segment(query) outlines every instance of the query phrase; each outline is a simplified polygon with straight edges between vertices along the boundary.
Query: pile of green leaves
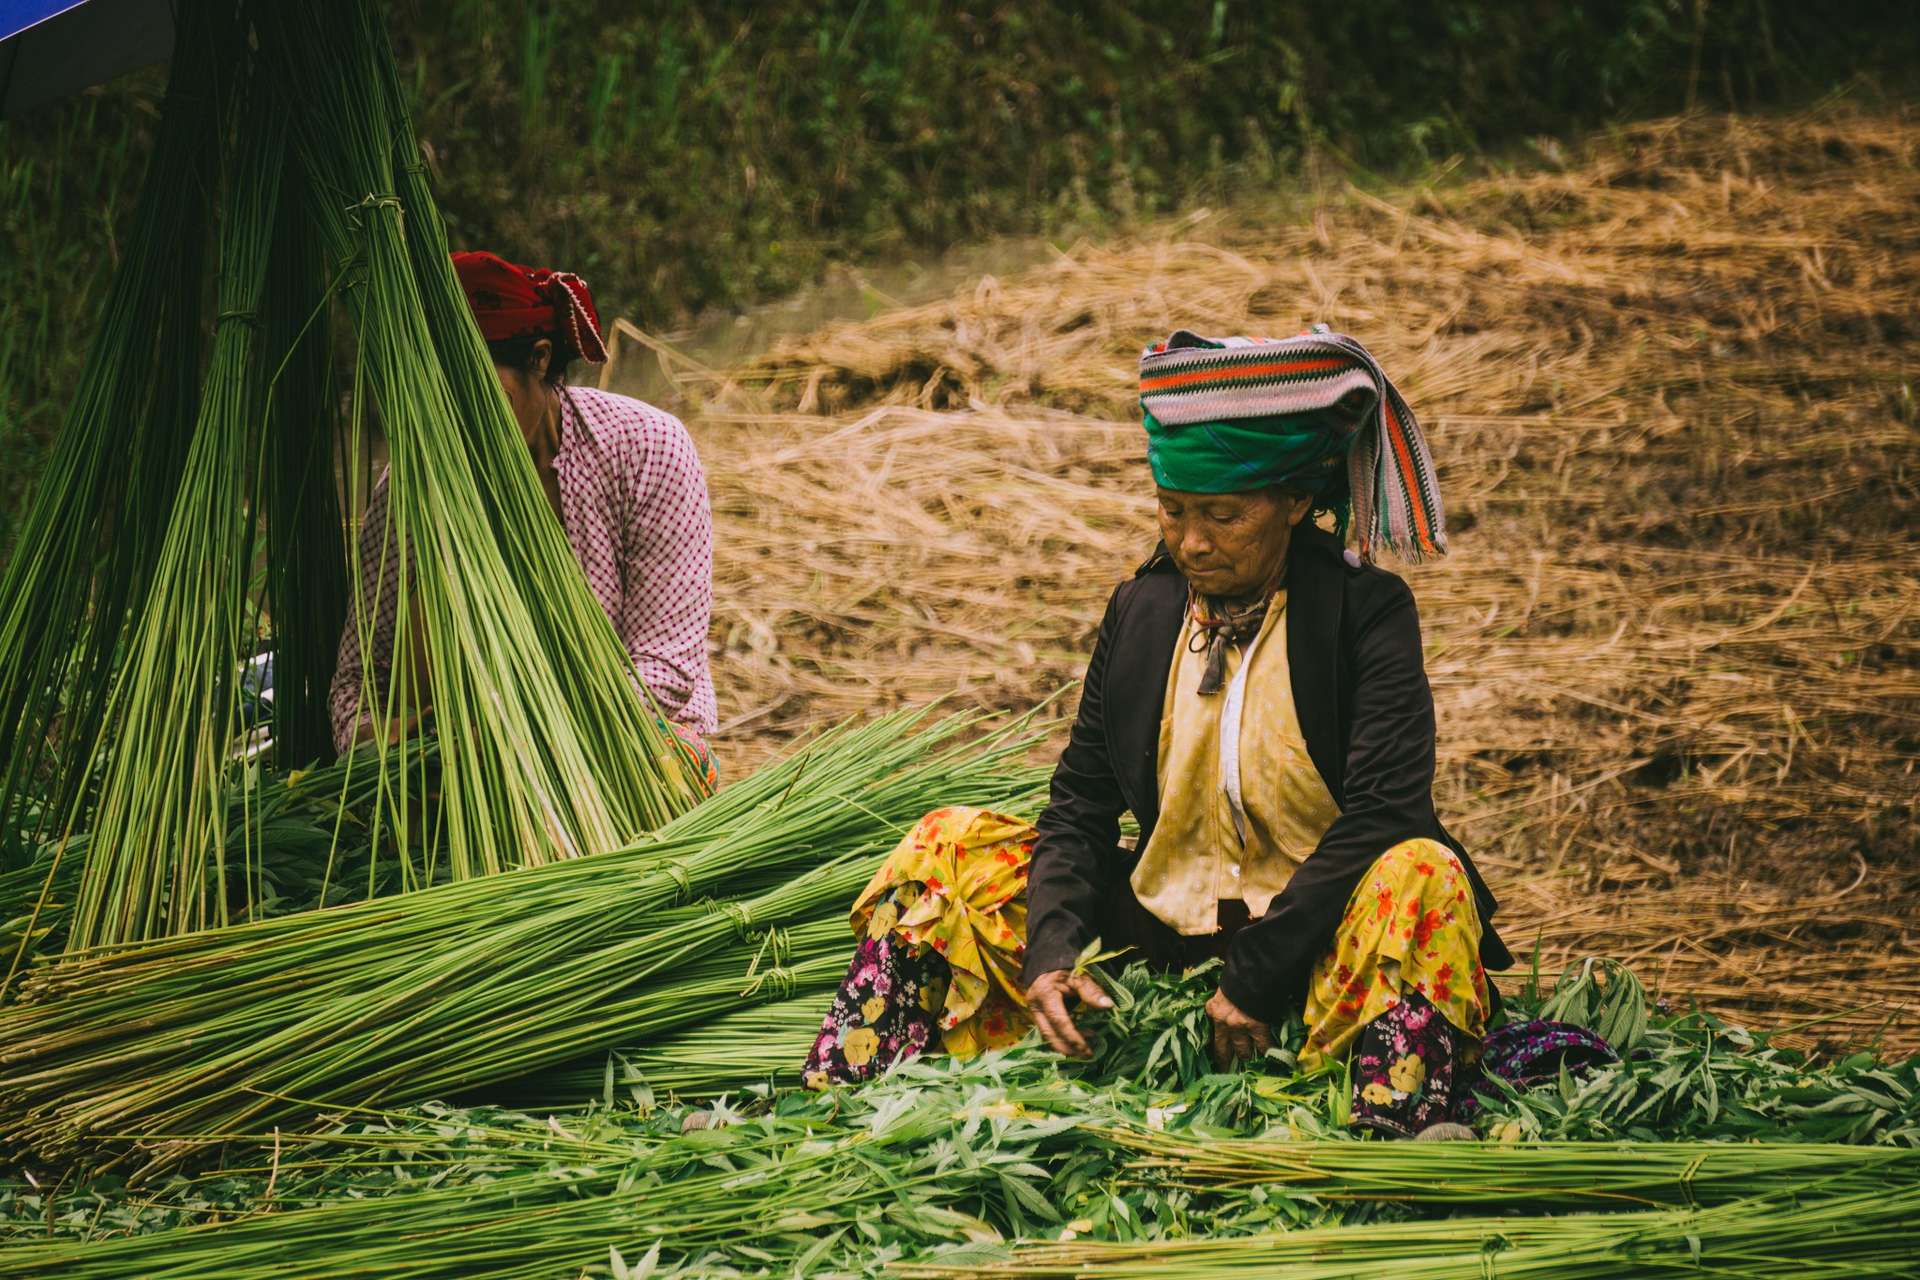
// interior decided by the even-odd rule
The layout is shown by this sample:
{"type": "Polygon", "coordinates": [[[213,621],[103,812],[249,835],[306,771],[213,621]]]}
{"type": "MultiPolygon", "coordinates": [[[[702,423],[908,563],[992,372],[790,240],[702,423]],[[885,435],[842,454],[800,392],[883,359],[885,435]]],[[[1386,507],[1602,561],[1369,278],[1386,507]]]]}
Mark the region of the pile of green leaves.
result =
{"type": "Polygon", "coordinates": [[[1536,1017],[1570,1022],[1594,1030],[1626,1059],[1574,1078],[1563,1071],[1553,1086],[1521,1092],[1485,1081],[1482,1128],[1511,1140],[1595,1141],[1699,1139],[1920,1145],[1920,1057],[1888,1063],[1869,1050],[1826,1061],[1774,1045],[1770,1037],[1734,1027],[1703,1011],[1655,1017],[1643,986],[1629,968],[1604,958],[1588,958],[1568,970],[1545,992],[1537,969],[1504,1014],[1510,1021],[1536,1017]]]}
{"type": "Polygon", "coordinates": [[[1721,1140],[1920,1144],[1920,1058],[1888,1063],[1866,1050],[1830,1061],[1815,1061],[1702,1012],[1655,1021],[1640,1052],[1628,1061],[1528,1092],[1503,1091],[1489,1098],[1482,1127],[1512,1138],[1573,1141],[1710,1139],[1721,1140]]]}
{"type": "MultiPolygon", "coordinates": [[[[1205,1056],[1211,969],[1157,976],[1137,968],[1108,979],[1116,1009],[1086,1018],[1097,1051],[1090,1062],[1065,1062],[1033,1043],[963,1063],[943,1057],[909,1061],[870,1085],[816,1094],[753,1080],[756,1049],[720,1032],[735,1015],[654,1040],[646,1060],[675,1074],[637,1075],[643,1090],[592,1088],[580,1108],[551,1114],[431,1105],[395,1113],[348,1113],[327,1129],[271,1135],[226,1149],[224,1166],[143,1189],[137,1208],[114,1182],[0,1189],[0,1210],[18,1244],[0,1247],[0,1277],[56,1266],[63,1275],[245,1276],[274,1257],[299,1257],[303,1274],[324,1276],[403,1271],[417,1275],[862,1274],[923,1265],[934,1270],[1046,1261],[1010,1249],[1021,1239],[1097,1251],[1101,1246],[1178,1250],[1193,1242],[1245,1240],[1256,1258],[1300,1234],[1391,1228],[1386,1240],[1481,1239],[1484,1220],[1434,1217],[1492,1210],[1625,1210],[1566,1219],[1509,1218],[1515,1247],[1602,1251],[1605,1241],[1686,1254],[1687,1214],[1711,1263],[1733,1265],[1764,1217],[1772,1231],[1867,1188],[1912,1187],[1920,1173],[1920,1124],[1910,1110],[1835,1140],[1830,1118],[1858,1088],[1911,1079],[1916,1064],[1810,1063],[1746,1036],[1744,1050],[1696,1017],[1648,1019],[1653,1054],[1593,1073],[1557,1109],[1569,1134],[1613,1088],[1654,1089],[1683,1045],[1708,1074],[1749,1080],[1748,1109],[1778,1123],[1763,1135],[1741,1120],[1700,1126],[1696,1139],[1578,1144],[1503,1136],[1504,1128],[1556,1089],[1491,1103],[1482,1143],[1398,1144],[1360,1138],[1344,1128],[1345,1077],[1336,1069],[1302,1077],[1290,1066],[1299,1031],[1286,1028],[1267,1062],[1218,1073],[1205,1056]],[[1769,1194],[1794,1194],[1802,1204],[1775,1203],[1742,1218],[1737,1207],[1769,1194]],[[484,1257],[446,1249],[452,1237],[485,1241],[484,1257]],[[240,1213],[225,1226],[182,1230],[240,1213]],[[670,1081],[693,1081],[684,1101],[670,1081]]],[[[1906,1203],[1896,1195],[1881,1205],[1848,1203],[1859,1223],[1877,1222],[1906,1203]]],[[[1784,1258],[1819,1236],[1812,1227],[1769,1240],[1784,1258]]],[[[1560,986],[1566,1012],[1581,975],[1576,968],[1560,986]]]]}

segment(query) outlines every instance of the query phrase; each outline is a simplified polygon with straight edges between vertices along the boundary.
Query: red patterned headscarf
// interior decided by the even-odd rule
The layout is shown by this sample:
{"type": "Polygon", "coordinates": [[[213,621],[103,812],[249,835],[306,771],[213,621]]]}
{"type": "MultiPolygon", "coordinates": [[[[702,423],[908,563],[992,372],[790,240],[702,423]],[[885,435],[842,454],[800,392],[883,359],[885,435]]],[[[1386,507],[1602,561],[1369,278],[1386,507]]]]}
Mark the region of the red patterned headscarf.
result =
{"type": "Polygon", "coordinates": [[[576,358],[599,364],[607,359],[593,298],[585,282],[572,273],[530,268],[511,263],[490,252],[460,252],[452,254],[453,265],[483,337],[489,342],[528,337],[549,339],[554,343],[556,364],[576,358]]]}

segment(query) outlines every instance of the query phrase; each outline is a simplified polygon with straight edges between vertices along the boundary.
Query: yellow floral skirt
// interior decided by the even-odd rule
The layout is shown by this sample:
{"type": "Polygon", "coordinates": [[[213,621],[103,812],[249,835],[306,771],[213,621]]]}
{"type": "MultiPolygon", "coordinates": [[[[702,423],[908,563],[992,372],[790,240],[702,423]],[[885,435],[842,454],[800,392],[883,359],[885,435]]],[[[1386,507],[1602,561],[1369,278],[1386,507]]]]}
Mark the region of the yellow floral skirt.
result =
{"type": "MultiPolygon", "coordinates": [[[[1025,891],[1035,832],[1030,823],[980,808],[950,807],[928,813],[890,854],[852,908],[851,924],[862,945],[806,1067],[809,1084],[864,1077],[902,1056],[938,1045],[959,1058],[1018,1042],[1032,1026],[1020,980],[1026,928],[1025,891]]],[[[1482,1035],[1490,1008],[1487,980],[1478,960],[1481,927],[1470,885],[1456,854],[1433,840],[1409,840],[1393,847],[1374,862],[1352,895],[1330,951],[1314,966],[1303,1013],[1309,1033],[1301,1064],[1310,1068],[1347,1054],[1363,1028],[1399,1005],[1410,992],[1468,1038],[1482,1035]]],[[[1402,1064],[1393,1086],[1409,1081],[1415,1067],[1402,1064]]]]}
{"type": "Polygon", "coordinates": [[[955,806],[928,813],[891,853],[854,905],[850,919],[856,935],[872,939],[892,937],[912,948],[928,947],[945,961],[950,974],[937,1019],[941,1045],[956,1057],[969,1058],[984,1049],[1009,1046],[1024,1037],[1031,1025],[1019,979],[1025,948],[1025,890],[1035,831],[1029,823],[985,809],[955,806]]]}
{"type": "Polygon", "coordinates": [[[1473,1038],[1482,1036],[1491,1006],[1486,976],[1478,958],[1482,929],[1470,884],[1456,854],[1435,840],[1415,839],[1394,846],[1374,862],[1351,896],[1331,950],[1314,966],[1303,1014],[1309,1033],[1300,1064],[1309,1069],[1345,1055],[1362,1028],[1400,1003],[1405,992],[1416,991],[1455,1028],[1473,1038]]]}

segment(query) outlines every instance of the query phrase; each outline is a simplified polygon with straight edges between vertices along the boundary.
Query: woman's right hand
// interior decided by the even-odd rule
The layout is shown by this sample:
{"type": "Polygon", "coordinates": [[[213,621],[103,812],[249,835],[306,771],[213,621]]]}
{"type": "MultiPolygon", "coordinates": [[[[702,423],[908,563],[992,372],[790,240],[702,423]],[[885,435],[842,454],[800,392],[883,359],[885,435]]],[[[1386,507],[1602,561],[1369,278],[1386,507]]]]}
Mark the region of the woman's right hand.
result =
{"type": "Polygon", "coordinates": [[[1042,973],[1027,989],[1027,1004],[1035,1024],[1050,1047],[1062,1055],[1084,1059],[1092,1056],[1092,1050],[1074,1023],[1068,1011],[1067,1000],[1070,995],[1097,1009],[1110,1009],[1113,1003],[1091,975],[1063,969],[1042,973]]]}

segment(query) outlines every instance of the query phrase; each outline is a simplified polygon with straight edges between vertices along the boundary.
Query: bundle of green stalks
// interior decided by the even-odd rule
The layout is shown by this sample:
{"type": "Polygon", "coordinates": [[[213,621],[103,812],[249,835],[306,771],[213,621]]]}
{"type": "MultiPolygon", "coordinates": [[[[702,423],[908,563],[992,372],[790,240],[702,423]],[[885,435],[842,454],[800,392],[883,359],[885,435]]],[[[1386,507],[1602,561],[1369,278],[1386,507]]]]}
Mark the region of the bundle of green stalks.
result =
{"type": "Polygon", "coordinates": [[[1328,1280],[1374,1275],[1444,1280],[1539,1276],[1565,1280],[1630,1280],[1670,1272],[1775,1280],[1785,1274],[1862,1278],[1912,1276],[1920,1255],[1911,1230],[1912,1215],[1920,1209],[1920,1186],[1910,1182],[1887,1190],[1832,1197],[1769,1196],[1712,1207],[1534,1217],[1447,1218],[1316,1228],[1250,1237],[1176,1239],[1123,1243],[1034,1244],[1014,1248],[964,1247],[921,1261],[895,1263],[887,1273],[919,1280],[959,1280],[966,1277],[1132,1277],[1161,1280],[1222,1276],[1328,1280]]]}
{"type": "Polygon", "coordinates": [[[819,980],[810,982],[794,967],[796,996],[784,1001],[741,1008],[658,1039],[572,1063],[488,1093],[492,1097],[525,1107],[574,1108],[589,1100],[646,1108],[671,1099],[701,1099],[763,1086],[772,1089],[799,1085],[801,1067],[818,1036],[832,995],[844,973],[847,950],[844,931],[836,937],[838,963],[819,967],[819,980]]]}
{"type": "Polygon", "coordinates": [[[1021,759],[1037,737],[1025,722],[964,741],[975,720],[905,713],[826,734],[628,849],[360,904],[76,955],[33,972],[0,1017],[0,1135],[13,1146],[60,1158],[121,1134],[207,1139],[290,1119],[327,1105],[386,1103],[445,1096],[520,1077],[735,1007],[745,989],[761,1000],[785,999],[799,982],[830,982],[847,940],[845,911],[883,854],[926,809],[957,802],[1023,810],[1035,802],[1044,775],[1021,759]]]}
{"type": "MultiPolygon", "coordinates": [[[[72,952],[216,927],[267,914],[270,872],[250,831],[255,776],[234,748],[246,730],[237,671],[271,625],[284,633],[285,747],[295,764],[331,752],[326,686],[352,580],[363,663],[360,709],[372,731],[377,791],[374,847],[418,851],[394,867],[404,889],[618,849],[703,799],[705,785],[684,762],[581,573],[545,496],[454,277],[378,12],[363,3],[319,12],[300,5],[186,6],[197,39],[175,69],[200,83],[170,110],[157,166],[115,302],[145,327],[107,325],[0,597],[0,715],[11,729],[0,776],[0,812],[42,814],[8,838],[29,847],[50,832],[86,862],[64,932],[72,952]],[[343,556],[335,457],[354,452],[377,416],[391,461],[379,554],[343,556]],[[197,256],[181,249],[206,237],[199,190],[223,190],[217,306],[201,316],[197,256]],[[328,326],[337,310],[350,321],[355,359],[346,442],[335,437],[328,326]],[[372,618],[386,588],[400,617],[391,653],[374,653],[372,618]],[[27,806],[52,767],[57,803],[27,806]],[[214,334],[202,383],[196,344],[214,334]],[[430,742],[439,766],[425,777],[430,742]]],[[[23,943],[48,936],[35,920],[16,932],[23,943]]],[[[50,890],[65,852],[46,868],[50,890]]]]}
{"type": "Polygon", "coordinates": [[[1108,1131],[1110,1140],[1139,1154],[1133,1165],[1201,1195],[1285,1185],[1331,1200],[1370,1200],[1463,1206],[1560,1206],[1587,1201],[1624,1206],[1718,1203],[1793,1185],[1835,1195],[1920,1179],[1920,1150],[1809,1143],[1735,1144],[1722,1142],[1509,1144],[1494,1142],[1455,1142],[1427,1145],[1219,1137],[1128,1128],[1108,1131]]]}
{"type": "MultiPolygon", "coordinates": [[[[612,849],[680,814],[700,797],[700,785],[673,749],[608,620],[592,596],[545,496],[454,275],[379,14],[365,2],[341,7],[261,6],[257,14],[262,64],[287,96],[298,152],[317,193],[313,215],[333,258],[355,268],[343,294],[354,323],[358,364],[352,429],[357,438],[375,402],[388,445],[387,525],[371,563],[356,554],[361,652],[372,653],[372,606],[383,584],[393,583],[398,617],[386,687],[364,679],[361,711],[377,726],[400,726],[393,749],[405,759],[416,743],[413,718],[428,706],[443,758],[428,844],[455,879],[612,849]]],[[[394,804],[389,817],[399,827],[415,821],[406,805],[394,804]]]]}
{"type": "Polygon", "coordinates": [[[174,510],[118,682],[109,701],[97,757],[105,762],[70,933],[81,945],[183,932],[229,923],[227,896],[220,890],[230,869],[251,884],[257,876],[251,848],[243,848],[243,867],[224,864],[231,745],[242,727],[237,671],[252,644],[249,590],[257,529],[248,505],[262,463],[258,424],[265,403],[257,327],[285,148],[281,119],[253,98],[240,113],[220,240],[220,312],[194,434],[174,510]]]}
{"type": "Polygon", "coordinates": [[[182,9],[179,47],[146,180],[122,246],[123,264],[116,272],[61,431],[0,579],[0,814],[20,815],[29,796],[48,797],[28,824],[0,844],[0,862],[9,857],[8,843],[33,844],[85,798],[88,759],[95,746],[117,660],[148,594],[197,417],[204,327],[201,311],[210,193],[217,191],[218,135],[237,60],[240,30],[208,6],[190,5],[182,9]]]}

